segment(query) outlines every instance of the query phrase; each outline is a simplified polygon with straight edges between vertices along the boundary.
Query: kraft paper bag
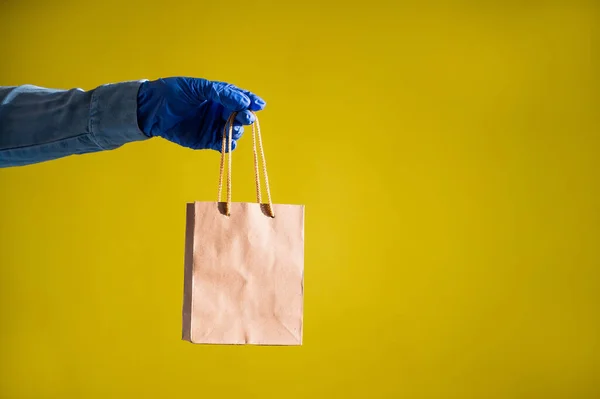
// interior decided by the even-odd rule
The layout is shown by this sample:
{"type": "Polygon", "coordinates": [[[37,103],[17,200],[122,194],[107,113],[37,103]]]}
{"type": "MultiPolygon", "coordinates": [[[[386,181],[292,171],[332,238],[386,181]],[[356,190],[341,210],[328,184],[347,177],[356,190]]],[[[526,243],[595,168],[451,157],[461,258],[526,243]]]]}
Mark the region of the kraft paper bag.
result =
{"type": "Polygon", "coordinates": [[[197,202],[187,204],[185,272],[183,316],[183,339],[197,344],[302,345],[303,305],[304,227],[304,206],[272,204],[258,118],[252,126],[257,203],[231,203],[231,147],[232,123],[235,117],[235,112],[227,121],[223,136],[219,189],[219,201],[221,197],[225,158],[228,153],[227,202],[197,202]],[[262,203],[259,171],[258,152],[261,156],[268,203],[262,203]],[[229,151],[225,151],[227,137],[229,151]]]}

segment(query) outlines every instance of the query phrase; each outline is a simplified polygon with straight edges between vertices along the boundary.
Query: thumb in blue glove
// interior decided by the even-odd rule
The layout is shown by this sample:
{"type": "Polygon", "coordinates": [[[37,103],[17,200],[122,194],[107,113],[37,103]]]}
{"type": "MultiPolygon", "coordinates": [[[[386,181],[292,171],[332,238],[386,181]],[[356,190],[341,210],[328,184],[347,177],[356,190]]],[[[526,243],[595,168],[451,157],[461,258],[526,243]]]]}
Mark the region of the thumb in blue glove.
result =
{"type": "Polygon", "coordinates": [[[196,149],[210,149],[221,151],[222,134],[227,120],[232,112],[238,112],[234,122],[232,150],[236,148],[236,142],[243,134],[243,125],[251,125],[256,120],[251,111],[261,111],[266,105],[264,100],[252,93],[227,83],[197,78],[173,77],[142,83],[137,96],[138,107],[137,114],[139,127],[148,137],[159,136],[185,147],[196,149]]]}

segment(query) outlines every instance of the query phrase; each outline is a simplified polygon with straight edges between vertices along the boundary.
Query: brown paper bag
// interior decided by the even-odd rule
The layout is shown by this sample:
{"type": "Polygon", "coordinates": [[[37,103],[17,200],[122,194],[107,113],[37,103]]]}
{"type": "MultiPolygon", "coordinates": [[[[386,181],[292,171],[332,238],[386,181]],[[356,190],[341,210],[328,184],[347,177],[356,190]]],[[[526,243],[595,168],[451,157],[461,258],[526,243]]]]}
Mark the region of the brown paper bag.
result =
{"type": "Polygon", "coordinates": [[[183,318],[183,339],[195,343],[218,344],[296,345],[302,344],[303,302],[304,205],[272,205],[258,118],[252,126],[257,203],[231,203],[231,157],[232,123],[235,117],[235,112],[229,119],[223,133],[219,189],[219,201],[221,197],[223,176],[226,155],[225,146],[227,137],[228,145],[227,202],[196,202],[187,204],[185,271],[183,318]],[[261,196],[257,142],[261,158],[268,202],[262,205],[261,196]]]}

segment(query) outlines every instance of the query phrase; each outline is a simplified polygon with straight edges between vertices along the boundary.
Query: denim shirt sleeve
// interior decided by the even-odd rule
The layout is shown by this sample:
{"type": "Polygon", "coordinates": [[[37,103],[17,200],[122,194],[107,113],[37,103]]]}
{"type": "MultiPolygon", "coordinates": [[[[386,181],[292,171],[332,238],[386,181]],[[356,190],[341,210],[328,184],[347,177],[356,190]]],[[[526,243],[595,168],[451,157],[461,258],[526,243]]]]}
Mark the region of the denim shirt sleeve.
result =
{"type": "Polygon", "coordinates": [[[30,85],[11,87],[0,87],[0,167],[18,166],[37,163],[76,154],[81,154],[114,149],[128,142],[144,140],[149,138],[139,129],[137,121],[137,94],[141,82],[125,82],[101,86],[89,92],[80,89],[64,90],[48,89],[30,85]]]}

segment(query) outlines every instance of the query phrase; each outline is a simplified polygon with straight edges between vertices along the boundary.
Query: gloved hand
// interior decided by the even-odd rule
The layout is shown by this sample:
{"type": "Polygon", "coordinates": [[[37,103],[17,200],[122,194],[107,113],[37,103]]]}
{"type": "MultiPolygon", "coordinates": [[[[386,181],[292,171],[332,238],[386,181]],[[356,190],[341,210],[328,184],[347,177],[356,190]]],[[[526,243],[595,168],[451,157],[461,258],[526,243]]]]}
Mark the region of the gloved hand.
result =
{"type": "Polygon", "coordinates": [[[148,137],[159,136],[180,145],[194,149],[210,149],[221,151],[222,135],[225,123],[233,111],[238,111],[234,124],[232,149],[236,148],[236,142],[243,134],[243,125],[252,124],[255,118],[250,111],[259,111],[265,108],[266,102],[251,92],[240,89],[231,84],[198,78],[172,77],[142,83],[137,96],[138,107],[137,114],[139,127],[148,137]]]}

